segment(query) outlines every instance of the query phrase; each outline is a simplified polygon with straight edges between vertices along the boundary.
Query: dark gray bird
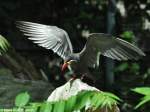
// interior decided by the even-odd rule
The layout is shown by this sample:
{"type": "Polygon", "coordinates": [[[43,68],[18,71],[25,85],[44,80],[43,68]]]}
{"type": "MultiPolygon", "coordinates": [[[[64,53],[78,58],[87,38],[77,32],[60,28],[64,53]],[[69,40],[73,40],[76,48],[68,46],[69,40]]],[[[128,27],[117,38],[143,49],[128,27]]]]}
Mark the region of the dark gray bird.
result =
{"type": "Polygon", "coordinates": [[[135,59],[136,61],[140,57],[146,55],[140,49],[133,45],[119,38],[113,38],[113,36],[108,34],[100,33],[91,33],[88,38],[86,44],[81,52],[77,53],[73,53],[73,48],[67,32],[62,29],[55,26],[52,26],[44,25],[36,23],[21,21],[17,21],[16,24],[19,29],[24,33],[24,35],[29,37],[28,39],[32,40],[32,41],[40,46],[44,47],[44,48],[53,50],[53,52],[57,53],[64,61],[64,63],[62,67],[62,70],[64,70],[70,65],[76,75],[79,77],[83,75],[89,75],[90,73],[87,67],[91,67],[99,65],[98,64],[97,57],[98,59],[100,54],[101,55],[117,60],[121,61],[122,60],[135,59]]]}

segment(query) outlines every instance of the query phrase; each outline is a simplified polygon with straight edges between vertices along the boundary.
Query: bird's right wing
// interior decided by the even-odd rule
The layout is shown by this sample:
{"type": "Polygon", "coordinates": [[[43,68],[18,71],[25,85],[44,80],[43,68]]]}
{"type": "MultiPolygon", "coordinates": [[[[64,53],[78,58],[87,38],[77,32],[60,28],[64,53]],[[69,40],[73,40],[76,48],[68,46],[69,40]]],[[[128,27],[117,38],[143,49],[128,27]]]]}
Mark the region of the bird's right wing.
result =
{"type": "Polygon", "coordinates": [[[84,48],[80,53],[80,59],[81,63],[87,64],[89,66],[93,66],[97,61],[98,54],[101,54],[107,57],[117,60],[124,60],[133,59],[137,60],[140,56],[144,56],[145,54],[138,48],[130,43],[119,38],[113,38],[112,35],[100,33],[93,33],[92,35],[91,33],[84,48]]]}
{"type": "Polygon", "coordinates": [[[17,26],[24,34],[25,35],[29,37],[28,39],[32,40],[33,42],[38,44],[38,45],[43,47],[47,49],[51,49],[52,50],[64,59],[68,56],[73,52],[72,44],[71,43],[68,35],[67,32],[62,29],[59,28],[55,26],[52,26],[44,25],[36,23],[21,21],[17,21],[16,24],[17,26]]]}

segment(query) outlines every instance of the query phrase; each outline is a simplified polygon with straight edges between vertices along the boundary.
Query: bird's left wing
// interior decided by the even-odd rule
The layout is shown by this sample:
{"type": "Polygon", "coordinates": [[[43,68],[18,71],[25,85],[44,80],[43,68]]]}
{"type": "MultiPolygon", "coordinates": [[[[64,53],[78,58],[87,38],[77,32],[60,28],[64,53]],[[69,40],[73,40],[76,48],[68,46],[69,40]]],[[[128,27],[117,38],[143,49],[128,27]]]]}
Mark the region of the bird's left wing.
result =
{"type": "Polygon", "coordinates": [[[139,59],[140,56],[144,56],[145,54],[138,48],[130,43],[119,38],[113,38],[112,35],[101,33],[93,33],[91,34],[90,34],[86,44],[82,51],[80,53],[80,59],[81,63],[87,64],[88,66],[92,66],[96,64],[97,60],[97,59],[99,56],[99,54],[101,54],[107,57],[117,60],[122,60],[135,59],[135,60],[139,59]]]}
{"type": "Polygon", "coordinates": [[[35,23],[23,21],[17,21],[16,24],[17,26],[24,34],[25,35],[29,37],[28,39],[32,40],[33,42],[38,44],[38,45],[43,47],[47,49],[51,49],[52,50],[64,59],[68,56],[73,52],[72,44],[71,43],[68,35],[67,32],[62,29],[55,26],[51,26],[35,23]]]}

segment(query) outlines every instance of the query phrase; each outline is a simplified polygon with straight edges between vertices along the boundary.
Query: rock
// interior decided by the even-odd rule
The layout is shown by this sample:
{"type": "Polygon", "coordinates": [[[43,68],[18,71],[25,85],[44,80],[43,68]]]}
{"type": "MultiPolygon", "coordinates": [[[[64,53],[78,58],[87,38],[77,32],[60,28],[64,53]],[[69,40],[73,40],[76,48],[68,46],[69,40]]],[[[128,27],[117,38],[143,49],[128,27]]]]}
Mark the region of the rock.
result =
{"type": "MultiPolygon", "coordinates": [[[[76,96],[79,92],[84,91],[91,91],[95,92],[95,91],[99,92],[103,92],[102,91],[83,82],[79,79],[74,79],[76,80],[71,80],[69,81],[65,84],[61,86],[56,88],[50,95],[47,100],[49,102],[58,102],[64,100],[66,100],[73,96],[76,96]]],[[[111,109],[107,107],[98,108],[95,110],[93,110],[91,106],[89,106],[90,103],[89,102],[91,101],[87,102],[86,101],[85,112],[120,112],[119,108],[118,108],[117,104],[111,106],[113,107],[111,109]]],[[[81,110],[75,110],[72,112],[81,112],[81,110]]],[[[99,100],[101,100],[100,98],[99,100]]],[[[78,101],[77,103],[79,103],[78,101]]]]}

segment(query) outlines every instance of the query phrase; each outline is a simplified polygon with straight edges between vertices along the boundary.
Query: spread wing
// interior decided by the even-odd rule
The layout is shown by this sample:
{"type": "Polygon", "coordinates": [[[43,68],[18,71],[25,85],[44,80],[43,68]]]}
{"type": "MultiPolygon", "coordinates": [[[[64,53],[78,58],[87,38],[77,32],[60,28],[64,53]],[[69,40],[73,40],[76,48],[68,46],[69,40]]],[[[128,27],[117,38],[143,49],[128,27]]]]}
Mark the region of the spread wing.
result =
{"type": "Polygon", "coordinates": [[[36,23],[21,21],[17,21],[16,24],[17,26],[24,34],[25,35],[29,37],[28,39],[32,40],[33,42],[38,44],[38,45],[43,47],[47,49],[51,49],[52,50],[64,59],[72,53],[73,53],[73,50],[72,45],[70,41],[69,37],[66,31],[55,26],[52,26],[44,25],[36,23]]]}
{"type": "Polygon", "coordinates": [[[139,59],[140,56],[145,56],[144,52],[143,52],[138,48],[130,43],[119,38],[114,38],[110,35],[109,34],[97,33],[93,33],[91,34],[90,34],[86,44],[82,51],[80,53],[80,58],[81,62],[83,62],[90,66],[94,66],[92,65],[96,64],[98,55],[102,54],[103,55],[110,58],[115,59],[120,61],[121,60],[135,59],[135,60],[139,59]]]}

